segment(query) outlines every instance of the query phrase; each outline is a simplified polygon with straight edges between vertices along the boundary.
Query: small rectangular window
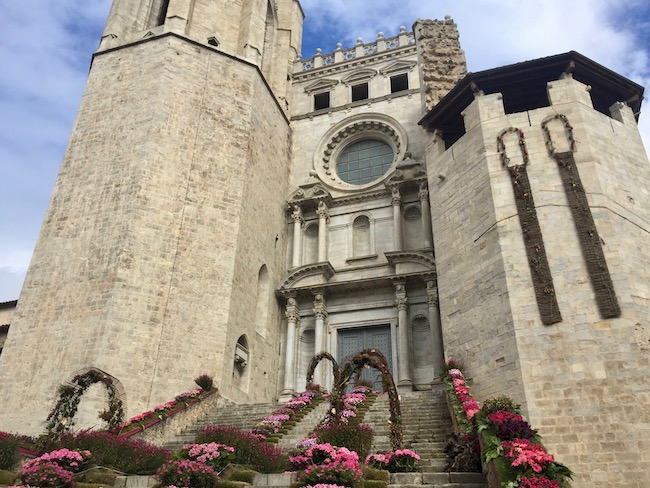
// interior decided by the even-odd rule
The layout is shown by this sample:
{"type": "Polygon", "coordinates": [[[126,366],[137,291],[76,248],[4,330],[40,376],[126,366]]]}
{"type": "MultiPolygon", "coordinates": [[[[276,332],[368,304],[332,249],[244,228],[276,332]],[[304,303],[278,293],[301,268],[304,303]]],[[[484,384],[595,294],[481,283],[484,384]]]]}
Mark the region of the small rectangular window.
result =
{"type": "Polygon", "coordinates": [[[369,97],[368,83],[361,84],[355,85],[351,87],[352,102],[368,99],[369,97]]]}
{"type": "Polygon", "coordinates": [[[390,77],[391,89],[391,93],[396,93],[396,92],[408,90],[408,73],[398,75],[390,77]]]}
{"type": "Polygon", "coordinates": [[[326,92],[324,93],[314,94],[314,110],[319,110],[331,107],[330,106],[330,92],[326,92]]]}

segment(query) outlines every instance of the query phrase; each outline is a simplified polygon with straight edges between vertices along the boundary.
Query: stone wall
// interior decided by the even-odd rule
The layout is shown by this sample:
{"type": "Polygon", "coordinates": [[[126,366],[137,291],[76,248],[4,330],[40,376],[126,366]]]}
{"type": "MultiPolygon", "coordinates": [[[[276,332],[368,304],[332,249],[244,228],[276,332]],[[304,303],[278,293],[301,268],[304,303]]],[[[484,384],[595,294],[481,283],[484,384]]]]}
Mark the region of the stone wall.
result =
{"type": "Polygon", "coordinates": [[[420,72],[420,84],[422,88],[422,103],[430,110],[461,79],[467,74],[467,69],[464,52],[461,50],[457,26],[448,16],[445,21],[433,20],[424,20],[420,19],[415,22],[413,28],[415,35],[418,52],[420,72]]]}
{"type": "Polygon", "coordinates": [[[255,66],[169,34],[96,56],[70,141],[40,235],[12,328],[12,333],[0,360],[0,429],[38,434],[55,398],[56,387],[76,372],[95,366],[122,381],[127,397],[127,416],[142,412],[192,387],[195,375],[209,373],[226,396],[231,393],[233,346],[239,334],[248,333],[253,349],[259,351],[257,368],[266,371],[242,398],[267,402],[275,388],[277,336],[257,337],[243,310],[255,309],[256,280],[260,265],[267,262],[273,283],[279,281],[285,243],[283,225],[270,232],[266,225],[270,221],[282,222],[283,199],[287,192],[289,140],[288,122],[255,66]],[[244,273],[241,266],[250,261],[251,274],[244,273]]]}
{"type": "MultiPolygon", "coordinates": [[[[587,86],[569,78],[548,83],[551,106],[522,113],[505,114],[501,94],[480,96],[464,111],[466,134],[446,151],[433,143],[429,156],[429,175],[434,201],[440,205],[441,214],[433,216],[446,353],[466,358],[475,393],[482,400],[497,393],[506,393],[524,405],[532,424],[539,429],[548,449],[576,473],[574,486],[646,486],[650,481],[650,452],[645,434],[650,417],[646,406],[649,399],[647,379],[650,369],[647,329],[649,262],[644,249],[650,229],[649,206],[650,168],[630,108],[616,107],[613,118],[592,109],[587,86]],[[564,114],[572,127],[576,142],[575,159],[621,310],[621,317],[604,319],[599,311],[557,163],[548,155],[541,123],[554,114],[564,114]],[[562,321],[549,326],[542,323],[531,278],[533,263],[527,259],[510,176],[500,161],[496,137],[509,126],[522,130],[529,161],[527,172],[548,259],[562,321]]],[[[516,141],[505,146],[512,165],[523,160],[516,141]]],[[[553,129],[556,143],[568,149],[563,127],[553,129]]]]}

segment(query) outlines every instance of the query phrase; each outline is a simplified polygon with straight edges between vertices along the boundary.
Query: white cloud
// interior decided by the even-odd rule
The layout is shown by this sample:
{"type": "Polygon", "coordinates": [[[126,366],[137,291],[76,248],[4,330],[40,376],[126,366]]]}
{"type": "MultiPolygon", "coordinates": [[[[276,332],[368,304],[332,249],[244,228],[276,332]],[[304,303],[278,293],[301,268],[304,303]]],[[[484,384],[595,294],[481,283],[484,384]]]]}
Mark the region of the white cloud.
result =
{"type": "MultiPolygon", "coordinates": [[[[15,299],[35,241],[87,76],[91,53],[96,48],[111,0],[78,1],[74,0],[22,0],[4,3],[0,23],[0,62],[4,68],[0,73],[0,193],[3,197],[0,211],[0,301],[15,299]]],[[[303,56],[310,57],[317,46],[331,52],[339,41],[349,48],[361,36],[366,43],[375,40],[379,30],[389,36],[396,35],[401,24],[409,29],[417,18],[444,18],[448,13],[457,22],[470,71],[476,71],[573,50],[577,51],[643,85],[650,84],[650,7],[647,0],[548,0],[533,2],[508,0],[404,0],[398,2],[386,0],[301,0],[306,16],[303,56]]],[[[640,128],[646,143],[650,142],[650,113],[641,115],[640,128]]]]}

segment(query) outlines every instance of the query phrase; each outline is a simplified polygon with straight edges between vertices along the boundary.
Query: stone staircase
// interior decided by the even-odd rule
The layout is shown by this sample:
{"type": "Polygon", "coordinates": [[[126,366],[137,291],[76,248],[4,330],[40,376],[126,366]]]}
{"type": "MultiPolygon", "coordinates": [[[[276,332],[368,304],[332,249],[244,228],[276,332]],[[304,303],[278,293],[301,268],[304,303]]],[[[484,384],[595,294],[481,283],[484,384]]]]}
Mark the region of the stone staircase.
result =
{"type": "Polygon", "coordinates": [[[234,426],[244,430],[250,430],[260,421],[274,410],[280,407],[281,403],[271,403],[240,405],[232,403],[224,405],[217,410],[205,416],[189,428],[185,430],[172,441],[165,444],[163,447],[172,450],[179,450],[183,445],[193,443],[198,432],[205,427],[212,425],[223,425],[234,426]]]}
{"type": "MultiPolygon", "coordinates": [[[[392,474],[389,488],[411,488],[424,485],[440,488],[483,488],[485,484],[481,473],[445,473],[446,459],[444,450],[452,430],[452,426],[443,388],[440,386],[428,391],[404,393],[400,395],[404,446],[416,452],[421,458],[420,464],[422,469],[421,473],[392,474]]],[[[387,395],[380,395],[366,415],[364,422],[371,425],[375,432],[372,451],[377,452],[390,451],[389,422],[389,404],[387,395]]]]}
{"type": "MultiPolygon", "coordinates": [[[[428,391],[403,393],[401,397],[401,406],[405,448],[412,449],[421,456],[422,473],[408,473],[392,474],[387,488],[485,488],[482,475],[478,473],[444,473],[446,462],[444,450],[452,428],[443,388],[440,386],[428,391]]],[[[193,442],[198,431],[209,425],[230,425],[245,429],[249,429],[281,405],[275,402],[264,404],[242,405],[228,404],[202,419],[196,424],[182,433],[172,442],[165,445],[166,448],[176,450],[184,444],[193,442]]],[[[369,424],[376,433],[373,441],[372,452],[385,452],[390,451],[388,395],[379,395],[365,415],[364,423],[369,424]]],[[[329,403],[324,401],[311,411],[290,431],[281,438],[277,445],[288,450],[311,432],[325,415],[329,407],[329,403]]],[[[260,488],[264,486],[287,487],[293,478],[288,475],[260,475],[260,479],[255,481],[256,488],[260,488]]]]}

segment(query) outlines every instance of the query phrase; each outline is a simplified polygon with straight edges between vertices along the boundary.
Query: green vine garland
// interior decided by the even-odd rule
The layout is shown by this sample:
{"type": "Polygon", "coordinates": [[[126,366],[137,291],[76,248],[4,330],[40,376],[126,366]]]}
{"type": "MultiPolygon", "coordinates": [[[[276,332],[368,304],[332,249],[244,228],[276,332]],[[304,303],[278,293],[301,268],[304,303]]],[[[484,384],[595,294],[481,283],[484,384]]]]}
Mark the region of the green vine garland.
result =
{"type": "Polygon", "coordinates": [[[569,122],[567,116],[563,114],[555,114],[545,118],[542,122],[541,126],[544,136],[545,144],[550,156],[554,157],[556,154],[556,149],[553,143],[548,125],[552,120],[560,120],[564,128],[569,144],[570,151],[573,152],[576,150],[576,141],[573,132],[573,128],[569,122]]]}
{"type": "Polygon", "coordinates": [[[497,137],[497,151],[500,156],[502,165],[507,168],[510,161],[511,160],[507,157],[504,139],[506,135],[514,133],[518,136],[518,143],[522,156],[524,166],[528,164],[530,159],[526,146],[523,131],[514,127],[509,127],[500,132],[497,137]]]}
{"type": "Polygon", "coordinates": [[[124,418],[123,402],[118,396],[113,380],[110,376],[97,370],[91,370],[85,373],[77,375],[71,380],[70,384],[61,384],[58,389],[59,398],[53,409],[48,416],[46,430],[50,436],[58,436],[71,429],[74,424],[73,419],[77,412],[81,397],[90,386],[97,383],[103,383],[106,387],[108,395],[108,408],[99,413],[99,418],[107,422],[109,430],[115,428],[123,422],[124,418]]]}

